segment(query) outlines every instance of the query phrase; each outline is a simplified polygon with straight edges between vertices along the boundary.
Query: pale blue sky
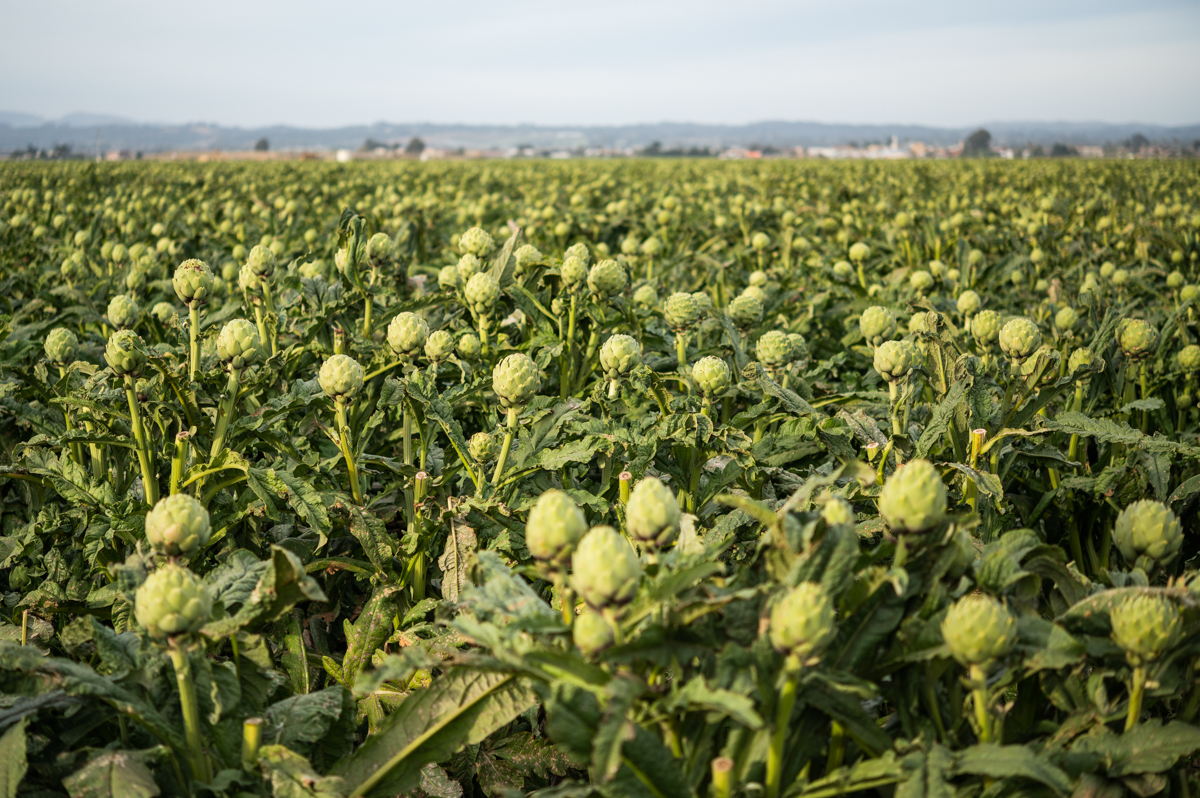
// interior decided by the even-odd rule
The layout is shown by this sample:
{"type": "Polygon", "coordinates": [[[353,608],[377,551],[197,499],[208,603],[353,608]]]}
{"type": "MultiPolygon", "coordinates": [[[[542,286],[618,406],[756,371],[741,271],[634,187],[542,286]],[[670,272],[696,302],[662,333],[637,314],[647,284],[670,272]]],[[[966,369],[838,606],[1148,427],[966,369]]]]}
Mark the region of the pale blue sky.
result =
{"type": "Polygon", "coordinates": [[[1093,121],[1179,124],[1200,122],[1200,4],[1194,0],[1020,0],[988,5],[965,2],[838,2],[747,0],[738,2],[626,0],[584,3],[561,0],[386,2],[141,2],[20,3],[6,7],[0,61],[0,109],[56,117],[75,111],[112,114],[153,122],[206,121],[245,127],[279,123],[323,127],[387,120],[468,123],[615,124],[666,121],[741,123],[765,119],[967,125],[993,120],[1093,121]]]}

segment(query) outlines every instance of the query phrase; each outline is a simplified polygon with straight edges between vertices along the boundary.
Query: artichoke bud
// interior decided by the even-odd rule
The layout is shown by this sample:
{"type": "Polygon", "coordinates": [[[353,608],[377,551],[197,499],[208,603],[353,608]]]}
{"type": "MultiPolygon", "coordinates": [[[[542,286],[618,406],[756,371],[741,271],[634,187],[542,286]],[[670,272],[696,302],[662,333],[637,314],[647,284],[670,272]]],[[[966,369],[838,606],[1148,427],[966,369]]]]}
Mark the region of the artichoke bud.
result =
{"type": "Polygon", "coordinates": [[[340,403],[350,400],[362,389],[364,382],[364,371],[361,365],[352,357],[342,354],[335,354],[323,363],[319,371],[318,378],[319,384],[329,397],[340,403]]]}
{"type": "Polygon", "coordinates": [[[493,388],[502,406],[506,408],[521,407],[527,404],[537,394],[541,387],[541,374],[536,364],[524,353],[514,353],[505,357],[493,368],[493,388]]]}
{"type": "Polygon", "coordinates": [[[252,274],[261,281],[269,279],[274,273],[276,266],[276,254],[271,248],[261,245],[256,245],[250,251],[246,265],[252,274]]]}
{"type": "Polygon", "coordinates": [[[135,618],[155,638],[161,640],[177,635],[195,632],[210,618],[212,607],[212,600],[207,590],[198,577],[185,567],[169,563],[150,574],[135,593],[135,618]]]}
{"type": "Polygon", "coordinates": [[[1158,341],[1158,333],[1149,323],[1140,319],[1127,319],[1118,328],[1116,335],[1117,342],[1125,356],[1129,359],[1136,362],[1146,359],[1153,353],[1158,341]]]}
{"type": "Polygon", "coordinates": [[[442,290],[451,291],[457,290],[463,284],[457,266],[445,266],[439,271],[438,278],[438,282],[439,286],[442,290]]]}
{"type": "Polygon", "coordinates": [[[459,241],[459,249],[465,254],[470,254],[480,258],[485,257],[493,251],[495,244],[491,235],[479,227],[472,227],[462,234],[459,241]]]}
{"type": "Polygon", "coordinates": [[[142,340],[137,334],[129,330],[119,330],[110,337],[105,349],[105,358],[109,365],[116,374],[137,376],[145,366],[146,356],[142,350],[142,340]]]}
{"type": "Polygon", "coordinates": [[[163,301],[155,304],[151,309],[150,313],[162,324],[169,324],[172,320],[178,316],[177,310],[171,303],[163,301]]]}
{"type": "Polygon", "coordinates": [[[761,301],[754,296],[745,293],[731,300],[727,309],[729,317],[736,327],[743,330],[747,329],[759,323],[763,315],[763,306],[761,301]]]}
{"type": "Polygon", "coordinates": [[[468,452],[478,463],[486,463],[492,461],[498,456],[501,446],[500,442],[495,435],[485,432],[477,432],[468,440],[468,452]]]}
{"type": "Polygon", "coordinates": [[[756,343],[755,353],[758,360],[766,367],[776,369],[784,367],[792,361],[792,347],[787,334],[777,330],[772,330],[763,334],[756,343]]]}
{"type": "Polygon", "coordinates": [[[878,306],[872,306],[863,311],[859,321],[861,332],[869,344],[877,347],[894,335],[896,328],[896,322],[890,311],[886,308],[878,306]]]}
{"type": "Polygon", "coordinates": [[[148,513],[145,520],[145,531],[147,540],[158,553],[173,557],[178,556],[190,557],[207,544],[211,536],[210,513],[194,498],[182,492],[162,498],[148,513]]]}
{"type": "Polygon", "coordinates": [[[216,344],[218,357],[229,365],[231,369],[240,370],[254,363],[261,353],[261,343],[256,326],[246,319],[235,319],[226,323],[217,338],[216,344]]]}
{"type": "Polygon", "coordinates": [[[692,378],[698,388],[705,396],[710,398],[724,393],[730,386],[732,379],[729,368],[723,359],[713,356],[705,356],[692,367],[692,378]]]}
{"type": "Polygon", "coordinates": [[[625,289],[627,282],[627,278],[624,268],[616,260],[602,260],[592,267],[588,274],[587,282],[590,290],[600,299],[605,299],[617,295],[625,289]]]}
{"type": "Polygon", "coordinates": [[[572,556],[572,586],[585,602],[594,609],[602,609],[612,606],[623,606],[632,600],[636,594],[642,575],[642,565],[629,543],[613,527],[597,526],[587,532],[580,541],[572,556]]]}
{"type": "Polygon", "coordinates": [[[414,357],[424,348],[429,337],[429,328],[424,319],[414,313],[408,312],[402,312],[393,318],[388,327],[387,334],[388,345],[399,355],[408,358],[414,357]]]}
{"type": "Polygon", "coordinates": [[[678,535],[681,516],[681,511],[674,493],[655,477],[646,477],[633,489],[626,507],[627,529],[632,538],[652,548],[661,548],[672,542],[678,535]]]}
{"type": "Polygon", "coordinates": [[[372,264],[377,266],[385,263],[391,259],[393,248],[393,244],[391,238],[386,234],[381,232],[375,234],[370,237],[367,243],[367,258],[372,264]]]}
{"type": "Polygon", "coordinates": [[[478,359],[481,353],[481,343],[478,337],[474,333],[469,333],[462,336],[458,341],[456,349],[460,357],[469,362],[473,362],[478,359]]]}
{"type": "Polygon", "coordinates": [[[558,566],[565,565],[588,530],[586,518],[574,500],[564,491],[553,489],[542,493],[530,511],[525,531],[526,545],[535,559],[558,566]]]}
{"type": "Polygon", "coordinates": [[[485,317],[489,315],[499,299],[500,291],[498,282],[489,274],[485,272],[480,272],[471,277],[464,290],[464,297],[472,313],[479,317],[485,317]]]}
{"type": "Polygon", "coordinates": [[[574,622],[572,629],[573,640],[576,646],[585,657],[590,658],[595,656],[612,645],[615,639],[613,630],[607,621],[597,612],[587,611],[577,617],[574,622]]]}
{"type": "Polygon", "coordinates": [[[1182,633],[1182,619],[1177,606],[1171,601],[1159,595],[1141,594],[1127,597],[1111,611],[1112,640],[1125,652],[1130,664],[1137,667],[1153,661],[1165,653],[1177,643],[1182,633]]]}
{"type": "Polygon", "coordinates": [[[1042,334],[1034,322],[1026,318],[1016,318],[1004,325],[1000,332],[999,341],[1002,351],[1012,360],[1019,363],[1033,354],[1042,343],[1042,334]]]}
{"type": "Polygon", "coordinates": [[[75,334],[67,328],[59,327],[50,331],[44,344],[44,350],[47,358],[52,364],[63,365],[75,361],[78,350],[79,343],[75,334]]]}
{"type": "Polygon", "coordinates": [[[998,339],[1001,327],[999,314],[992,310],[982,310],[970,319],[970,332],[977,343],[986,351],[990,351],[998,339]]]}
{"type": "Polygon", "coordinates": [[[878,500],[879,513],[895,533],[918,533],[934,528],[944,520],[947,508],[947,491],[935,466],[927,460],[918,458],[901,466],[889,477],[880,493],[878,500]]]}
{"type": "Polygon", "coordinates": [[[1008,654],[1015,645],[1017,638],[1017,620],[998,600],[983,594],[972,594],[962,598],[949,608],[941,624],[943,638],[953,657],[963,666],[986,665],[1008,654]]]}
{"type": "Polygon", "coordinates": [[[885,341],[876,348],[873,361],[874,368],[887,382],[894,382],[907,375],[909,371],[920,366],[923,360],[920,351],[914,345],[907,341],[885,341]]]}
{"type": "Polygon", "coordinates": [[[1190,372],[1200,371],[1200,346],[1193,344],[1189,344],[1180,350],[1177,357],[1180,367],[1184,370],[1190,372]]]}
{"type": "Polygon", "coordinates": [[[136,301],[127,295],[116,295],[110,300],[106,314],[110,322],[118,329],[130,329],[136,325],[140,310],[136,301]]]}
{"type": "Polygon", "coordinates": [[[675,293],[668,297],[664,306],[664,317],[673,329],[677,331],[686,331],[696,324],[701,318],[701,309],[692,294],[684,293],[675,293]]]}
{"type": "Polygon", "coordinates": [[[1156,563],[1163,564],[1170,562],[1182,547],[1183,535],[1181,524],[1173,512],[1163,503],[1153,500],[1139,500],[1125,507],[1117,517],[1113,532],[1113,540],[1123,557],[1131,564],[1137,563],[1143,558],[1156,563]]]}
{"type": "Polygon", "coordinates": [[[781,653],[805,663],[818,659],[836,634],[836,615],[832,601],[822,586],[813,582],[803,582],[790,590],[772,607],[769,618],[769,638],[774,648],[781,653]]]}
{"type": "Polygon", "coordinates": [[[424,347],[425,356],[431,361],[437,363],[445,361],[454,353],[455,345],[453,336],[448,330],[438,330],[430,333],[424,347]]]}
{"type": "Polygon", "coordinates": [[[982,302],[977,292],[968,289],[962,292],[959,296],[956,303],[956,307],[959,313],[965,318],[972,317],[980,311],[982,302]]]}
{"type": "Polygon", "coordinates": [[[627,375],[641,362],[641,348],[637,340],[628,335],[618,334],[610,337],[600,349],[600,362],[606,376],[611,381],[627,375]]]}

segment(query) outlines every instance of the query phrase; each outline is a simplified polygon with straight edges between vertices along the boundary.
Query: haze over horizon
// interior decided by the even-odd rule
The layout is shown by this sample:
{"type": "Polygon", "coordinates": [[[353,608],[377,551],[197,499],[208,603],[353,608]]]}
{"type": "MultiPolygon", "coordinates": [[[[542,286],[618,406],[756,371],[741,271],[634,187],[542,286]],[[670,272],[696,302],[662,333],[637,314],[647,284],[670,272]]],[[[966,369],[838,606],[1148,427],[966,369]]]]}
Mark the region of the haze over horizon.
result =
{"type": "Polygon", "coordinates": [[[922,13],[880,0],[853,4],[750,0],[733,11],[711,0],[643,3],[617,0],[595,7],[522,0],[499,7],[473,0],[430,5],[369,0],[338,16],[312,1],[241,4],[223,0],[162,6],[141,0],[99,6],[71,0],[51,20],[37,6],[15,6],[6,17],[10,43],[0,54],[0,109],[53,119],[80,112],[150,123],[331,128],[382,121],[512,125],[581,126],[674,122],[736,125],[766,120],[808,120],[848,124],[885,123],[962,127],[999,119],[1180,125],[1200,122],[1200,5],[1188,0],[1146,0],[1134,8],[1114,0],[1046,2],[1018,0],[998,10],[936,0],[921,7],[922,13]]]}

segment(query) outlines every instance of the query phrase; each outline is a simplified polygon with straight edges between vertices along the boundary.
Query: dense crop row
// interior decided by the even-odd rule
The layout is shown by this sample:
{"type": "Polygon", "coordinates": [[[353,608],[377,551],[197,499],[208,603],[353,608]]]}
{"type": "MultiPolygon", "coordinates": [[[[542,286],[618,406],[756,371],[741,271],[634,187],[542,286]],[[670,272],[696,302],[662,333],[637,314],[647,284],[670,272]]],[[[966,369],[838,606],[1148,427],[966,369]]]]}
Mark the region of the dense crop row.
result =
{"type": "Polygon", "coordinates": [[[1197,416],[1200,172],[1192,163],[582,164],[35,165],[0,168],[0,429],[0,794],[288,796],[817,796],[1190,795],[1200,782],[1189,761],[1200,748],[1200,587],[1195,499],[1200,495],[1200,420],[1197,416]]]}

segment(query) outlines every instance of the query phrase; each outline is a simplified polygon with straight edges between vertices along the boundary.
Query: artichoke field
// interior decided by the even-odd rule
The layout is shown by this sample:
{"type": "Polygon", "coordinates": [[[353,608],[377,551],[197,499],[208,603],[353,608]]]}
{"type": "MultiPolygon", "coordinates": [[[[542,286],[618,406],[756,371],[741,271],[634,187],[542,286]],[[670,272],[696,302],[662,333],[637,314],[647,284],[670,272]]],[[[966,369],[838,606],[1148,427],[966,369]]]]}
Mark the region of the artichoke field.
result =
{"type": "Polygon", "coordinates": [[[1200,170],[1194,162],[634,162],[0,164],[0,796],[542,796],[546,798],[1190,796],[1200,789],[1200,410],[1200,170]]]}

